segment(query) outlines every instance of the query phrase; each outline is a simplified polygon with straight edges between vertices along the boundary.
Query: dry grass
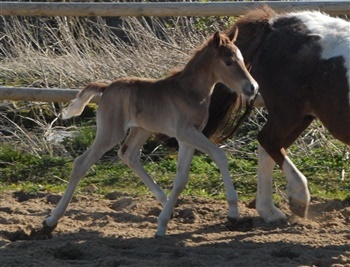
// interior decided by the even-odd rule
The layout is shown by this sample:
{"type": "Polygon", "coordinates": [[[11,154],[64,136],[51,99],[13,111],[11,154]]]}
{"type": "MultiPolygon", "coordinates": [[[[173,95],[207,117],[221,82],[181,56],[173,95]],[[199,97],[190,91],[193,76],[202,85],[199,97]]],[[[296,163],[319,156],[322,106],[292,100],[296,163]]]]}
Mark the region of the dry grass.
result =
{"type": "MultiPolygon", "coordinates": [[[[181,18],[169,19],[166,24],[158,19],[136,18],[122,18],[118,27],[107,26],[105,19],[97,18],[92,19],[59,17],[47,19],[36,19],[12,17],[2,17],[3,27],[3,32],[0,45],[0,85],[28,86],[35,87],[80,88],[92,81],[102,81],[109,82],[119,77],[126,76],[133,76],[159,78],[166,75],[173,69],[184,65],[195,48],[207,38],[207,34],[200,30],[195,30],[194,20],[181,18]]],[[[62,148],[47,141],[46,137],[58,130],[62,130],[60,122],[56,120],[60,107],[52,104],[30,103],[26,102],[18,103],[5,103],[0,106],[1,139],[5,142],[11,142],[36,155],[43,153],[56,154],[62,154],[62,148]],[[35,127],[27,127],[24,121],[35,127]],[[13,116],[9,118],[8,114],[18,114],[13,116]]]]}
{"type": "Polygon", "coordinates": [[[98,17],[94,20],[78,18],[66,18],[56,17],[49,21],[43,20],[34,24],[14,17],[9,21],[4,19],[5,30],[3,40],[8,45],[0,47],[0,51],[3,56],[0,71],[2,80],[11,83],[19,83],[32,86],[54,87],[65,88],[80,87],[88,81],[104,80],[109,81],[121,76],[137,76],[158,78],[164,75],[172,68],[184,65],[191,51],[206,38],[198,31],[190,31],[195,28],[185,24],[181,21],[170,21],[173,25],[168,28],[157,19],[152,19],[150,23],[144,18],[123,18],[118,29],[108,26],[104,20],[98,17]],[[122,31],[124,36],[120,37],[116,35],[116,31],[122,31]]]}
{"type": "MultiPolygon", "coordinates": [[[[108,82],[122,76],[135,76],[157,78],[165,76],[171,70],[184,65],[195,48],[205,40],[209,34],[217,28],[215,22],[209,30],[198,29],[198,21],[192,18],[179,18],[169,19],[166,23],[156,18],[122,18],[118,26],[110,27],[102,18],[78,18],[58,17],[47,19],[36,19],[12,17],[2,17],[3,29],[0,45],[0,85],[70,88],[81,88],[87,83],[93,81],[104,81],[108,82]]],[[[67,155],[63,147],[56,142],[48,141],[48,137],[67,127],[56,119],[61,107],[53,104],[26,103],[5,103],[0,104],[0,122],[1,128],[0,135],[2,142],[10,142],[14,145],[38,156],[44,153],[52,155],[67,155]],[[14,114],[10,119],[8,114],[14,114]],[[31,126],[26,127],[29,121],[31,126]]],[[[345,159],[347,151],[343,145],[339,145],[317,121],[297,142],[297,148],[292,153],[300,153],[304,156],[308,156],[311,149],[322,147],[327,149],[330,154],[343,154],[345,159]]],[[[246,145],[252,142],[256,148],[256,132],[262,127],[266,114],[264,110],[255,110],[248,123],[250,130],[236,136],[233,142],[229,142],[223,146],[232,155],[243,154],[248,157],[255,157],[256,150],[246,150],[246,145]]]]}

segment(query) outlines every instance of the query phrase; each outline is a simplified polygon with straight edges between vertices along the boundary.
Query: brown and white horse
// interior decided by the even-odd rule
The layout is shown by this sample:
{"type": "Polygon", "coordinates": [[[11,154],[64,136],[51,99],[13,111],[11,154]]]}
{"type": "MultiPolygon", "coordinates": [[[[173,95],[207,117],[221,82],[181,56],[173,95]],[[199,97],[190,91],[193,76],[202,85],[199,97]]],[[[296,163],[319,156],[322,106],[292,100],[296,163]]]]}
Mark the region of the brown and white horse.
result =
{"type": "Polygon", "coordinates": [[[67,109],[61,114],[64,119],[79,115],[94,95],[102,94],[97,112],[97,133],[94,142],[90,148],[75,160],[67,188],[57,207],[44,222],[44,231],[51,232],[65,212],[77,185],[92,165],[106,152],[126,138],[118,152],[119,157],[135,172],[153,193],[158,201],[162,204],[163,209],[158,218],[158,229],[155,235],[160,236],[165,235],[167,225],[179,195],[188,181],[191,161],[195,148],[210,155],[219,167],[225,185],[229,210],[228,217],[234,221],[238,219],[237,196],[230,177],[227,158],[224,152],[207,139],[201,131],[206,124],[208,116],[208,109],[212,92],[215,84],[221,82],[227,85],[238,93],[250,98],[256,94],[258,86],[245,67],[243,57],[234,43],[237,35],[232,35],[231,40],[225,35],[217,33],[207,41],[182,70],[164,79],[157,80],[134,78],[127,78],[119,79],[109,85],[94,83],[88,85],[80,92],[67,109]],[[154,132],[177,138],[179,145],[178,164],[173,189],[168,200],[166,194],[146,172],[141,165],[138,157],[140,148],[154,132]]]}
{"type": "MultiPolygon", "coordinates": [[[[265,7],[251,11],[239,18],[227,33],[231,37],[234,28],[239,27],[239,35],[236,42],[244,57],[247,68],[251,70],[251,74],[257,81],[268,112],[267,122],[258,135],[260,145],[258,149],[258,177],[257,208],[260,215],[268,222],[286,221],[285,215],[274,205],[272,195],[272,171],[277,163],[286,176],[288,182],[287,191],[291,209],[295,214],[304,217],[307,213],[310,196],[305,176],[300,172],[287,155],[286,150],[310,124],[315,118],[319,119],[333,136],[346,144],[350,146],[350,23],[340,18],[334,18],[319,12],[311,11],[304,11],[281,14],[276,14],[271,8],[265,7]]],[[[210,110],[216,110],[221,118],[217,117],[214,113],[210,113],[209,121],[214,121],[218,124],[224,113],[220,108],[226,108],[231,100],[227,91],[215,89],[212,98],[210,110]]]]}

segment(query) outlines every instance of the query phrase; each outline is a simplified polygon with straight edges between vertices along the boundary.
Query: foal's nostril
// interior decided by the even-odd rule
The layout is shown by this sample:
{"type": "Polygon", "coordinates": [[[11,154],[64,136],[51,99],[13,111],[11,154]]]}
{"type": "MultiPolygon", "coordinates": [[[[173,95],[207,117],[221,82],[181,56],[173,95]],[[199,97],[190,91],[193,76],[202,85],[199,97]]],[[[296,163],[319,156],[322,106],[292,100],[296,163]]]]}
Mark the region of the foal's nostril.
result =
{"type": "Polygon", "coordinates": [[[256,94],[257,93],[259,89],[259,85],[255,82],[254,81],[251,85],[251,90],[252,94],[256,94]]]}
{"type": "Polygon", "coordinates": [[[251,92],[254,93],[255,93],[256,89],[256,88],[255,84],[251,84],[251,92]]]}

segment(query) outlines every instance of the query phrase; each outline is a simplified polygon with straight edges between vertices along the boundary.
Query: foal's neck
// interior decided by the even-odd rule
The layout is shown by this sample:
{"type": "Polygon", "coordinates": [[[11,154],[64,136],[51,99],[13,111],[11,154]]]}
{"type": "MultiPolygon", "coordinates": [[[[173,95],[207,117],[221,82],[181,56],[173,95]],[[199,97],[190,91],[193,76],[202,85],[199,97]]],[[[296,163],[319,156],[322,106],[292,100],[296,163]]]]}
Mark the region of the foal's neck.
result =
{"type": "Polygon", "coordinates": [[[213,68],[215,67],[211,59],[213,58],[212,51],[208,48],[204,48],[203,50],[198,52],[188,63],[183,70],[179,76],[180,83],[186,83],[187,90],[192,90],[200,93],[204,97],[208,97],[211,95],[214,85],[218,82],[213,68]]]}

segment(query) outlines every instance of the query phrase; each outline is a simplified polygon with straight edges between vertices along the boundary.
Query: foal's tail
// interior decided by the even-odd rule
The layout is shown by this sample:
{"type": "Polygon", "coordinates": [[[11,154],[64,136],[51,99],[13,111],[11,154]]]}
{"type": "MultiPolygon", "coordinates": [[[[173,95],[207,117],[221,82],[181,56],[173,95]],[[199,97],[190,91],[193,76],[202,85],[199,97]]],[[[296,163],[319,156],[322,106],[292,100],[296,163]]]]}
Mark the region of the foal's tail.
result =
{"type": "Polygon", "coordinates": [[[62,111],[62,115],[61,118],[64,119],[68,119],[75,116],[79,116],[82,112],[84,108],[96,94],[98,94],[103,93],[103,92],[107,86],[107,84],[101,83],[90,83],[82,90],[77,94],[76,98],[72,101],[70,105],[62,111]]]}

